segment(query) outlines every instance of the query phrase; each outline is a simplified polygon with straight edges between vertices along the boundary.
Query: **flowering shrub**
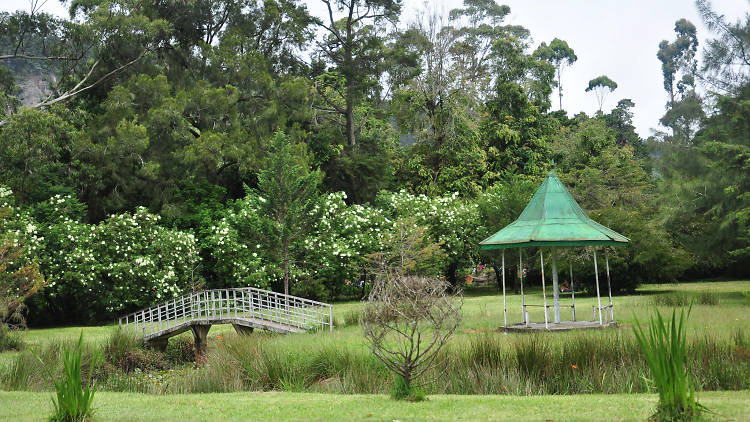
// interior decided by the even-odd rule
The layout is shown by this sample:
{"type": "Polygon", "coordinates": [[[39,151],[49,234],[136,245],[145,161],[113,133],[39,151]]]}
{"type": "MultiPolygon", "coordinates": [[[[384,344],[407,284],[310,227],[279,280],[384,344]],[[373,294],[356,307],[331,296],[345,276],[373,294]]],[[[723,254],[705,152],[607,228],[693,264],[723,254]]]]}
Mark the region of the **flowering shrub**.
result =
{"type": "Polygon", "coordinates": [[[70,196],[57,195],[23,212],[14,207],[8,189],[0,187],[0,206],[12,213],[1,228],[25,247],[17,266],[36,261],[50,284],[32,301],[37,313],[50,317],[62,314],[71,319],[94,321],[112,317],[177,295],[187,289],[199,264],[199,248],[193,235],[159,226],[159,217],[151,214],[144,208],[138,208],[135,213],[114,215],[99,224],[91,225],[79,222],[85,213],[84,206],[70,196]]]}
{"type": "Polygon", "coordinates": [[[358,281],[363,277],[368,264],[368,256],[383,249],[383,239],[387,232],[393,228],[393,223],[380,209],[356,204],[349,206],[344,202],[346,196],[345,192],[329,193],[321,197],[319,203],[313,210],[318,223],[312,233],[302,242],[304,262],[301,269],[300,282],[295,285],[295,291],[299,294],[305,294],[321,298],[327,298],[352,294],[358,287],[358,281]]]}
{"type": "Polygon", "coordinates": [[[432,242],[439,243],[447,258],[442,266],[444,271],[449,278],[455,277],[457,271],[472,265],[477,260],[479,252],[478,243],[481,239],[479,208],[476,202],[459,197],[457,193],[447,196],[431,198],[425,195],[415,195],[402,190],[398,192],[381,194],[376,201],[380,208],[394,219],[407,218],[414,219],[415,223],[426,228],[428,236],[432,242]]]}
{"type": "MultiPolygon", "coordinates": [[[[381,237],[390,222],[380,210],[359,205],[347,206],[344,201],[345,193],[339,192],[321,196],[311,211],[315,222],[314,227],[307,236],[296,241],[291,247],[295,258],[291,270],[291,293],[311,298],[328,299],[343,293],[347,286],[354,287],[366,264],[366,256],[382,247],[381,237]]],[[[206,243],[215,262],[216,285],[239,287],[246,286],[269,288],[278,284],[282,278],[281,264],[269,248],[272,243],[264,227],[261,205],[265,199],[250,191],[245,198],[237,201],[213,227],[206,243]]]]}
{"type": "Polygon", "coordinates": [[[194,235],[162,227],[158,223],[160,217],[148,213],[145,208],[138,208],[135,213],[114,215],[97,225],[89,225],[76,222],[65,216],[47,226],[47,240],[48,252],[42,260],[42,267],[51,281],[47,296],[61,307],[68,307],[73,303],[80,304],[71,310],[95,319],[126,312],[176,296],[187,290],[195,275],[199,261],[199,250],[194,235]]]}
{"type": "Polygon", "coordinates": [[[254,194],[249,194],[244,198],[236,201],[233,207],[228,207],[221,219],[212,226],[210,232],[205,241],[206,245],[214,261],[214,273],[217,279],[212,283],[214,287],[245,287],[268,288],[270,280],[280,273],[280,269],[270,264],[267,254],[267,249],[264,245],[263,224],[261,213],[261,204],[266,199],[254,194]]]}

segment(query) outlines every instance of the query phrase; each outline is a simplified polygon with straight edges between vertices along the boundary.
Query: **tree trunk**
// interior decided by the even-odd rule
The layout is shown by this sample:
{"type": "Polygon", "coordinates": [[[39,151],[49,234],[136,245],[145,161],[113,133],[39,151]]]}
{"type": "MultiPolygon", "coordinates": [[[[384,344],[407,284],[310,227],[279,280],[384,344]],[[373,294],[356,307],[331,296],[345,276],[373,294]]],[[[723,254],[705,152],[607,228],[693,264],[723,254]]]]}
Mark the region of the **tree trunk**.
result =
{"type": "Polygon", "coordinates": [[[347,82],[347,92],[345,116],[346,122],[346,134],[348,143],[350,146],[354,146],[356,142],[355,137],[355,133],[354,114],[353,110],[354,106],[354,100],[353,83],[348,81],[347,82]]]}
{"type": "Polygon", "coordinates": [[[562,93],[561,74],[561,67],[557,68],[558,79],[558,83],[559,103],[559,110],[562,110],[562,98],[563,94],[562,93]]]}
{"type": "Polygon", "coordinates": [[[282,247],[283,249],[282,253],[283,255],[283,260],[284,282],[284,294],[287,295],[289,294],[289,247],[285,242],[282,247]]]}
{"type": "Polygon", "coordinates": [[[452,290],[455,291],[457,288],[457,278],[456,273],[458,268],[458,264],[455,262],[451,262],[451,264],[450,264],[447,272],[446,277],[450,285],[452,290]]]}

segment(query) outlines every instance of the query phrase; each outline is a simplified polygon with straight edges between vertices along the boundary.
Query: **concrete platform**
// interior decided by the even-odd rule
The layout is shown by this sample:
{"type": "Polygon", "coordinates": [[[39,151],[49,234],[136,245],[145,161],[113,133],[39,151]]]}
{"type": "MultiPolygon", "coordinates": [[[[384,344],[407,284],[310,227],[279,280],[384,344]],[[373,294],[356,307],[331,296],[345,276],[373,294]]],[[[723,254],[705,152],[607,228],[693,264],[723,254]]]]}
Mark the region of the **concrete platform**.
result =
{"type": "Polygon", "coordinates": [[[601,326],[598,321],[563,321],[559,323],[549,323],[547,328],[543,322],[541,323],[532,322],[528,324],[520,323],[497,328],[499,331],[514,332],[565,331],[591,329],[596,329],[617,328],[617,322],[604,322],[601,326]]]}

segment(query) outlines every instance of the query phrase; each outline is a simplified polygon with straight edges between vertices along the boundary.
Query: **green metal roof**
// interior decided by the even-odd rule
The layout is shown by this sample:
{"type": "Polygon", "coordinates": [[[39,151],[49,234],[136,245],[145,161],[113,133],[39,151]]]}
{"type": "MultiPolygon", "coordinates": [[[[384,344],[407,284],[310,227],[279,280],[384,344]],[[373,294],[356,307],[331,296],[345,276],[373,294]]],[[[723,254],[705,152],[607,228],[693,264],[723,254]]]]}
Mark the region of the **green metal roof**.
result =
{"type": "Polygon", "coordinates": [[[630,242],[628,238],[590,219],[562,184],[553,170],[539,187],[522,213],[515,221],[481,242],[480,246],[482,250],[502,249],[514,247],[597,246],[624,245],[630,242]]]}

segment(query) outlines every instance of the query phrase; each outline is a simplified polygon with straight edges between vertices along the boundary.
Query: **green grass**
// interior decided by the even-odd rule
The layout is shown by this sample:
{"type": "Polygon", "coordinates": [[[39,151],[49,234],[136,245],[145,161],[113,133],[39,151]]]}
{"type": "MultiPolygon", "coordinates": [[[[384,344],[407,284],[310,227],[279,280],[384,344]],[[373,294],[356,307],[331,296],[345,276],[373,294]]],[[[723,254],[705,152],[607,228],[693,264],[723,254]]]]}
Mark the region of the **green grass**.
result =
{"type": "MultiPolygon", "coordinates": [[[[453,421],[457,420],[572,421],[644,421],[654,412],[658,399],[654,394],[545,396],[524,397],[512,396],[458,396],[442,395],[430,396],[427,401],[417,403],[394,401],[383,395],[345,395],[290,393],[242,393],[158,396],[133,393],[103,393],[97,393],[96,420],[115,422],[157,420],[188,422],[193,421],[281,420],[288,421],[322,421],[345,420],[382,421],[453,421]]],[[[0,419],[19,422],[43,420],[49,413],[50,405],[49,394],[22,392],[0,392],[0,419]]],[[[750,420],[750,391],[732,392],[705,392],[699,398],[715,413],[707,415],[707,420],[728,421],[750,420]]]]}
{"type": "MultiPolygon", "coordinates": [[[[534,335],[497,333],[497,328],[502,325],[502,297],[492,287],[466,291],[462,326],[442,353],[445,366],[427,375],[435,381],[424,389],[429,394],[508,394],[527,395],[593,393],[628,393],[649,391],[644,378],[648,371],[630,327],[638,317],[643,322],[653,313],[653,297],[678,293],[697,297],[708,291],[713,299],[706,301],[709,305],[695,305],[687,324],[688,348],[692,347],[690,369],[698,378],[698,390],[733,390],[750,388],[750,348],[745,339],[750,338],[750,281],[648,285],[635,294],[615,298],[615,316],[620,324],[620,329],[538,334],[534,335]],[[712,359],[698,360],[698,354],[712,359]]],[[[389,392],[392,377],[365,347],[361,326],[338,327],[332,332],[282,336],[257,331],[247,339],[238,338],[229,325],[214,326],[209,333],[209,365],[194,371],[191,365],[172,365],[172,370],[146,364],[150,355],[130,355],[142,372],[134,374],[111,373],[101,384],[102,390],[156,393],[185,393],[278,390],[352,394],[389,392]]],[[[30,330],[21,334],[32,350],[52,349],[44,354],[54,360],[56,345],[76,339],[81,332],[90,347],[104,347],[114,328],[108,326],[30,330]]],[[[37,391],[48,389],[18,352],[0,354],[0,389],[37,391]]],[[[348,302],[334,305],[334,319],[353,321],[361,302],[348,302]]],[[[520,321],[520,295],[508,295],[509,323],[520,321]]],[[[597,298],[577,297],[578,319],[591,318],[591,305],[597,298]]],[[[541,293],[532,289],[526,303],[541,302],[541,293]]],[[[544,320],[540,312],[532,315],[532,320],[544,320]]],[[[671,312],[672,307],[658,306],[662,312],[671,312]]],[[[175,338],[169,346],[178,346],[175,338]]]]}
{"type": "MultiPolygon", "coordinates": [[[[634,294],[614,297],[615,319],[622,325],[632,325],[635,321],[634,316],[645,322],[652,312],[654,295],[667,295],[677,292],[693,295],[697,300],[702,292],[710,292],[719,298],[719,305],[694,305],[692,315],[687,323],[688,335],[703,335],[708,327],[713,335],[728,338],[738,329],[747,329],[750,325],[750,280],[742,281],[700,282],[652,285],[645,285],[634,294]]],[[[463,322],[454,342],[463,342],[477,331],[492,331],[503,324],[502,296],[494,286],[467,290],[462,311],[463,322]]],[[[113,325],[99,326],[85,326],[32,329],[20,333],[21,338],[27,345],[40,344],[56,340],[75,340],[82,331],[87,342],[105,343],[113,325]]],[[[338,344],[362,344],[361,328],[355,324],[347,327],[336,327],[332,336],[338,344]]],[[[353,317],[353,312],[361,308],[362,302],[344,302],[334,304],[334,320],[342,322],[353,317]]],[[[521,295],[507,294],[508,323],[521,322],[521,295]]],[[[578,320],[591,320],[591,306],[596,303],[596,297],[575,297],[578,320]]],[[[526,286],[526,304],[542,304],[541,287],[526,286]]],[[[217,335],[234,331],[230,325],[211,327],[210,342],[214,342],[217,335]]],[[[312,335],[303,339],[299,336],[288,336],[286,340],[305,346],[304,342],[318,343],[319,337],[312,335]]],[[[530,311],[531,321],[544,321],[542,309],[534,309],[530,311]]],[[[570,320],[570,308],[561,308],[562,320],[570,320]]],[[[570,305],[570,296],[561,296],[561,305],[570,305]]],[[[672,306],[656,306],[662,312],[671,311],[672,306]]],[[[551,294],[548,288],[548,303],[552,303],[551,294]]],[[[602,297],[602,305],[609,300],[602,297]]],[[[2,356],[12,352],[4,352],[0,357],[2,363],[2,356]]]]}

